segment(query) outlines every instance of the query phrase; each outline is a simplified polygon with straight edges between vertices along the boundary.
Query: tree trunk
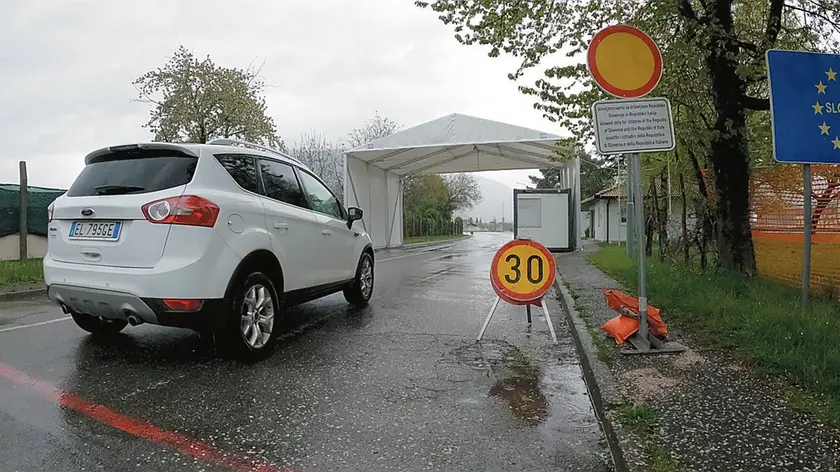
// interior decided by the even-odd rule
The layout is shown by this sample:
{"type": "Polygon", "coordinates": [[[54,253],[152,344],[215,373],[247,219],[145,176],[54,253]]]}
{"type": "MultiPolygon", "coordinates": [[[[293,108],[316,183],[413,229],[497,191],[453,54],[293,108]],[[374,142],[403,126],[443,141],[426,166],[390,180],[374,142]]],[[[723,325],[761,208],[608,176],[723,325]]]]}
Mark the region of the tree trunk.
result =
{"type": "MultiPolygon", "coordinates": [[[[695,231],[699,254],[699,259],[701,272],[705,273],[708,267],[708,246],[709,240],[715,233],[713,222],[711,216],[711,201],[702,167],[697,156],[690,147],[687,148],[688,156],[694,172],[695,182],[697,186],[700,198],[696,206],[696,212],[698,216],[698,222],[695,231]]],[[[684,200],[684,205],[688,204],[684,200]]]]}
{"type": "Polygon", "coordinates": [[[690,247],[688,239],[687,216],[687,201],[684,179],[681,172],[679,175],[679,184],[681,199],[681,237],[684,256],[684,261],[687,266],[690,262],[690,247]]]}
{"type": "MultiPolygon", "coordinates": [[[[667,210],[667,198],[660,202],[658,198],[654,197],[656,216],[656,229],[658,234],[659,254],[660,261],[664,262],[668,247],[667,222],[668,217],[667,210]]],[[[665,183],[665,171],[660,172],[659,181],[662,187],[662,191],[667,193],[667,186],[665,183]]],[[[655,196],[659,194],[656,190],[656,179],[654,175],[652,178],[653,191],[655,196]]]]}
{"type": "Polygon", "coordinates": [[[749,186],[750,173],[746,129],[746,83],[737,73],[737,63],[735,59],[740,51],[733,39],[735,35],[732,9],[729,1],[710,2],[715,25],[710,28],[709,53],[706,59],[709,75],[713,102],[717,113],[711,145],[710,159],[713,164],[718,228],[718,269],[743,273],[749,276],[755,275],[755,253],[750,229],[749,186]]]}
{"type": "Polygon", "coordinates": [[[651,195],[648,199],[644,198],[641,199],[643,207],[643,214],[642,231],[645,236],[644,241],[644,250],[647,257],[652,256],[652,250],[655,227],[655,219],[657,214],[656,209],[657,205],[655,196],[655,189],[651,189],[651,195]]]}

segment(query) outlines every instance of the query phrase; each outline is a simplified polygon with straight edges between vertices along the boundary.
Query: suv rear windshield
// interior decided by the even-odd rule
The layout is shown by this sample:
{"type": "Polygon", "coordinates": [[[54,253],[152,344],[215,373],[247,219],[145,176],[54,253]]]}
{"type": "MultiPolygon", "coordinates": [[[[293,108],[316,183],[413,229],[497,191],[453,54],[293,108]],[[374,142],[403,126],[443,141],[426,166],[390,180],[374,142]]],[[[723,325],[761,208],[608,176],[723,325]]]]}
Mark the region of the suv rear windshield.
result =
{"type": "Polygon", "coordinates": [[[162,156],[158,153],[147,157],[140,157],[136,155],[112,154],[101,157],[85,167],[66,193],[70,197],[104,195],[139,194],[153,192],[187,184],[192,180],[198,159],[194,157],[178,156],[162,156]]]}

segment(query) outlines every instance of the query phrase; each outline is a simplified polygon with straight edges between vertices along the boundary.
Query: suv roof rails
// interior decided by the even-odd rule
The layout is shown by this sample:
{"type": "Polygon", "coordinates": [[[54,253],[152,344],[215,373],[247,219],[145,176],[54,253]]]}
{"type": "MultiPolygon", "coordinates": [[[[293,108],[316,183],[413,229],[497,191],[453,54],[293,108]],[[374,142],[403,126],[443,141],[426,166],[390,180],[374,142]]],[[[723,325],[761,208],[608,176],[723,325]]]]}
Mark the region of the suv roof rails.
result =
{"type": "Polygon", "coordinates": [[[226,138],[219,138],[208,142],[207,145],[221,145],[232,146],[236,145],[253,148],[278,155],[302,165],[304,164],[298,159],[287,154],[269,147],[246,141],[226,138]]]}

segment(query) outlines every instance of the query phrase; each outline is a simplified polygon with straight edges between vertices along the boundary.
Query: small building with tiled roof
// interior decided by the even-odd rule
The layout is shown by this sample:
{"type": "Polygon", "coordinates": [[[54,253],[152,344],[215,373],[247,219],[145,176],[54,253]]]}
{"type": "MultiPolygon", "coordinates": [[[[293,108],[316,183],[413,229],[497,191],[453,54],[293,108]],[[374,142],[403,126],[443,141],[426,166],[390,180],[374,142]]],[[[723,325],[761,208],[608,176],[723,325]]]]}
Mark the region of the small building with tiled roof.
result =
{"type": "Polygon", "coordinates": [[[587,237],[602,242],[613,242],[626,240],[626,208],[627,192],[625,186],[614,186],[600,191],[588,198],[582,200],[582,211],[589,214],[589,229],[587,237]]]}
{"type": "MultiPolygon", "coordinates": [[[[626,241],[627,205],[627,190],[625,186],[613,186],[600,191],[588,198],[581,201],[582,213],[589,213],[588,237],[600,242],[611,242],[626,241]]],[[[671,212],[668,216],[667,227],[669,238],[678,238],[681,232],[682,198],[672,194],[671,201],[671,212]]],[[[696,216],[690,213],[686,216],[689,228],[693,228],[696,216]]],[[[645,199],[651,196],[649,189],[645,189],[645,199]]],[[[584,234],[588,229],[584,227],[584,234]]]]}

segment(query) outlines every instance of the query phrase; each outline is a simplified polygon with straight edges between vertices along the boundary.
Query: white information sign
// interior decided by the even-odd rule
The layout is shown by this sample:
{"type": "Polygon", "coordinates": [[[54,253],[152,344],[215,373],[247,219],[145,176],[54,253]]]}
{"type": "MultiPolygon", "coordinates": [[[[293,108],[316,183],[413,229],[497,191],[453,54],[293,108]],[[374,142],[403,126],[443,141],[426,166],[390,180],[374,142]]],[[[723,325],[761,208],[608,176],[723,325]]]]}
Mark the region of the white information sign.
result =
{"type": "Polygon", "coordinates": [[[610,154],[667,151],[673,149],[675,145],[674,130],[670,102],[665,98],[636,99],[602,100],[593,104],[592,109],[596,135],[596,149],[603,154],[610,154]]]}

